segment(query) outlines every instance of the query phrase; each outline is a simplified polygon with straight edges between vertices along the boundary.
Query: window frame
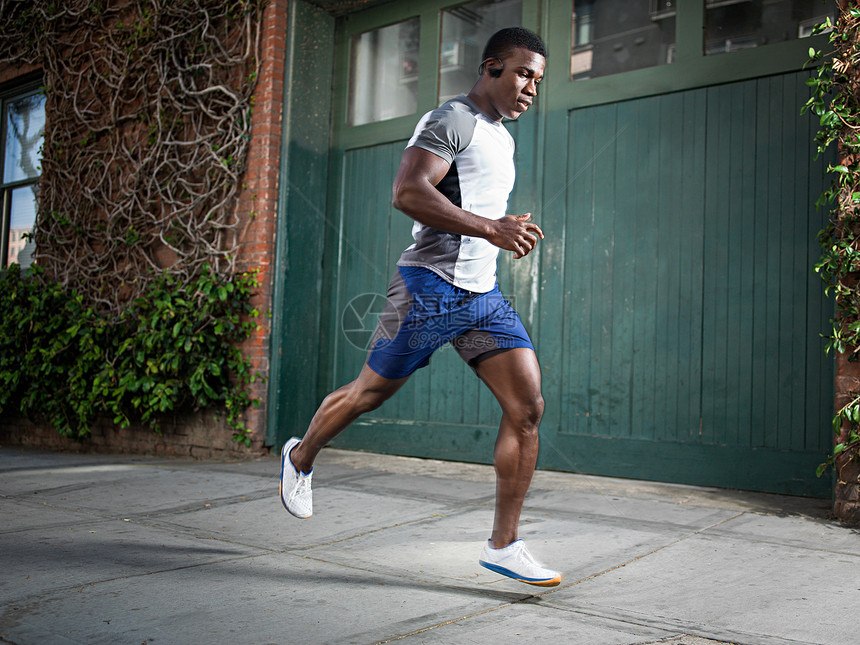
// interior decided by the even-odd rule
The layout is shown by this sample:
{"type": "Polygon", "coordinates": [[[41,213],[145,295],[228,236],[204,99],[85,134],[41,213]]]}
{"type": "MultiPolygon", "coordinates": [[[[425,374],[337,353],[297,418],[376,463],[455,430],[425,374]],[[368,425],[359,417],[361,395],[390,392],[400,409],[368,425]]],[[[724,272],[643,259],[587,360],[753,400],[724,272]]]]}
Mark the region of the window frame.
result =
{"type": "MultiPolygon", "coordinates": [[[[568,0],[523,0],[522,25],[539,33],[547,44],[550,56],[539,103],[533,112],[537,115],[639,98],[798,71],[806,66],[809,48],[821,49],[826,46],[827,35],[811,36],[719,55],[706,55],[704,39],[707,0],[678,0],[675,9],[675,48],[672,63],[576,81],[570,79],[571,27],[572,3],[568,0]]],[[[420,115],[437,105],[442,11],[468,3],[469,0],[423,0],[419,3],[388,3],[339,18],[335,28],[334,87],[350,87],[350,44],[352,36],[414,17],[420,17],[420,32],[418,106],[415,113],[379,122],[353,126],[348,125],[347,92],[335,92],[332,107],[332,142],[336,149],[343,150],[409,138],[420,115]]]]}
{"type": "MultiPolygon", "coordinates": [[[[350,50],[352,36],[417,17],[420,21],[418,99],[416,112],[382,121],[358,125],[349,125],[349,91],[335,92],[332,107],[332,141],[335,148],[345,150],[363,146],[371,142],[390,141],[409,138],[420,115],[435,107],[438,102],[442,11],[466,4],[471,0],[423,0],[419,3],[390,3],[366,9],[339,19],[335,29],[335,52],[333,88],[352,86],[350,50]]],[[[522,26],[540,32],[542,0],[523,0],[522,26]]]]}
{"type": "Polygon", "coordinates": [[[42,177],[41,169],[37,177],[8,182],[4,182],[5,170],[5,156],[7,136],[7,122],[5,110],[9,103],[44,92],[44,86],[40,75],[39,77],[16,81],[5,86],[0,91],[0,255],[0,271],[7,269],[9,265],[8,258],[11,230],[11,203],[13,191],[23,187],[38,185],[42,177]]]}
{"type": "MultiPolygon", "coordinates": [[[[401,20],[398,20],[382,26],[375,27],[351,34],[348,39],[347,97],[346,104],[345,123],[346,127],[351,128],[386,122],[405,117],[414,115],[415,111],[406,114],[354,123],[354,102],[356,98],[356,90],[357,80],[355,76],[354,58],[355,54],[355,39],[365,34],[405,24],[411,20],[418,19],[419,35],[419,70],[416,76],[416,81],[421,78],[420,66],[421,38],[423,34],[421,28],[420,15],[411,15],[401,20]]],[[[419,99],[416,95],[416,105],[419,99]]]]}
{"type": "Polygon", "coordinates": [[[708,0],[677,0],[675,11],[676,47],[672,63],[586,79],[570,80],[570,61],[565,62],[557,52],[572,52],[571,16],[573,3],[542,1],[545,11],[542,15],[544,28],[542,33],[550,49],[552,64],[548,65],[542,101],[544,110],[566,110],[651,96],[796,71],[805,68],[809,48],[822,49],[826,44],[827,35],[815,35],[718,55],[706,55],[704,36],[706,13],[711,4],[708,0]]]}

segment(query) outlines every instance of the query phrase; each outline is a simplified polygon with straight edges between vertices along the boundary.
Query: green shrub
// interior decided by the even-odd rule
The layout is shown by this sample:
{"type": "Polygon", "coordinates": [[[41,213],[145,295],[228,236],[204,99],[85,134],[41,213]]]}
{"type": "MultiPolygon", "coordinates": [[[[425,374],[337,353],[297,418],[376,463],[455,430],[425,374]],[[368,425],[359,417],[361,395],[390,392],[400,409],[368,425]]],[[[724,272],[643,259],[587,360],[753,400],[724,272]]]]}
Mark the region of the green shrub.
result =
{"type": "Polygon", "coordinates": [[[81,438],[88,435],[97,416],[107,414],[122,428],[141,421],[157,431],[162,414],[179,410],[213,408],[224,413],[237,441],[250,444],[250,436],[240,417],[249,404],[258,405],[246,388],[256,378],[237,344],[248,338],[257,326],[253,319],[259,315],[249,302],[253,291],[258,285],[256,271],[225,279],[208,269],[192,284],[182,286],[171,274],[160,274],[143,296],[135,300],[114,320],[101,317],[91,308],[83,305],[81,295],[45,281],[36,267],[22,272],[15,264],[0,274],[0,416],[18,412],[34,420],[44,419],[63,435],[81,438]]]}

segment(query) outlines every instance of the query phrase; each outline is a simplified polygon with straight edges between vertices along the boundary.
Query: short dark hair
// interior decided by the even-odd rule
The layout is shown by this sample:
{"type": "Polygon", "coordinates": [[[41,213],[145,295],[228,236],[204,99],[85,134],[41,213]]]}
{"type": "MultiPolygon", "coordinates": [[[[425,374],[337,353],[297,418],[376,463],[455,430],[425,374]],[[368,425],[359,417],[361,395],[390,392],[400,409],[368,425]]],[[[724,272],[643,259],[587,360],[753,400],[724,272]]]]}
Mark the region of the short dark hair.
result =
{"type": "Polygon", "coordinates": [[[546,46],[540,37],[530,30],[519,27],[512,27],[499,30],[488,39],[481,59],[485,61],[489,58],[496,58],[502,61],[514,48],[523,48],[547,58],[546,46]]]}

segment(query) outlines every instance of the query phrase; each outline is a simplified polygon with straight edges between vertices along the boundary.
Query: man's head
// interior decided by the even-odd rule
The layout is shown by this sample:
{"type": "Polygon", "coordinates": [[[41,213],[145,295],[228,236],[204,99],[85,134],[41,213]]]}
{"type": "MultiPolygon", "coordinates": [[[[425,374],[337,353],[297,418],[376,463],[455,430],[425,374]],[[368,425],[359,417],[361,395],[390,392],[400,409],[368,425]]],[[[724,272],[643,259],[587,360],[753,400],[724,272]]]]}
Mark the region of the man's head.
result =
{"type": "MultiPolygon", "coordinates": [[[[483,74],[486,63],[493,60],[501,62],[515,49],[522,48],[537,54],[546,59],[547,55],[545,44],[539,36],[530,30],[519,27],[512,27],[499,30],[489,38],[486,44],[481,58],[482,62],[478,73],[483,74]]],[[[490,67],[494,70],[493,75],[498,76],[498,68],[490,67]]]]}
{"type": "Polygon", "coordinates": [[[546,49],[542,40],[534,33],[526,29],[515,27],[503,29],[497,32],[488,40],[479,72],[481,77],[469,95],[490,118],[497,120],[504,118],[514,119],[527,110],[537,95],[537,86],[543,77],[546,60],[546,49]]]}

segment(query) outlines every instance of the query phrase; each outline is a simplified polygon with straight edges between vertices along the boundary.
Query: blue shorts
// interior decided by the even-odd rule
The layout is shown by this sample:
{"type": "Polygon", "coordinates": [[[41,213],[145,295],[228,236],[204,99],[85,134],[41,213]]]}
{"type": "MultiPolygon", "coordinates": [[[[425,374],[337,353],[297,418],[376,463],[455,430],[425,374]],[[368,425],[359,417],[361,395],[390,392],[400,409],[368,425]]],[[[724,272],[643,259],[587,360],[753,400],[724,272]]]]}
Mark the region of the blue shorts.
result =
{"type": "Polygon", "coordinates": [[[427,365],[433,352],[449,341],[461,357],[472,367],[489,357],[501,352],[520,347],[535,349],[515,310],[502,295],[497,284],[491,292],[474,293],[452,285],[430,270],[422,267],[398,267],[389,286],[386,305],[372,338],[367,363],[372,370],[384,378],[397,379],[409,376],[418,369],[427,365]]]}

